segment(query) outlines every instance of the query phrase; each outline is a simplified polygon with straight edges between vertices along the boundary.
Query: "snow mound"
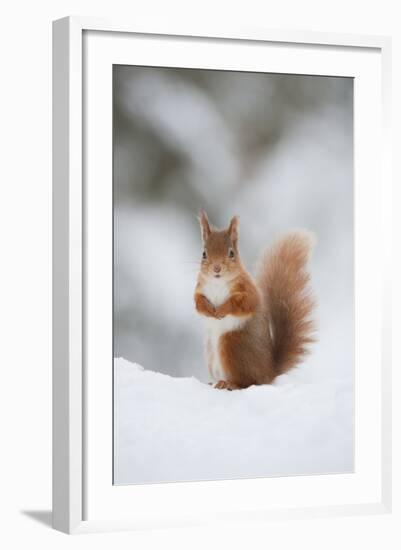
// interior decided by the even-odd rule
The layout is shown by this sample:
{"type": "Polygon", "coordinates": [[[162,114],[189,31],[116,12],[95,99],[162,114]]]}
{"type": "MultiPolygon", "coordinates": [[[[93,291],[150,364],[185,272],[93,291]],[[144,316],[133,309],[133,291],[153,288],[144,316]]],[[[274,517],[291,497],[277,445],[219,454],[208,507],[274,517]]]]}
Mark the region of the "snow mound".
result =
{"type": "Polygon", "coordinates": [[[120,358],[114,360],[114,483],[119,484],[148,483],[190,480],[223,479],[349,472],[353,470],[353,399],[352,380],[338,380],[310,383],[299,381],[296,372],[278,377],[273,385],[255,386],[239,391],[218,390],[193,378],[174,378],[164,374],[148,371],[137,365],[120,358]]]}

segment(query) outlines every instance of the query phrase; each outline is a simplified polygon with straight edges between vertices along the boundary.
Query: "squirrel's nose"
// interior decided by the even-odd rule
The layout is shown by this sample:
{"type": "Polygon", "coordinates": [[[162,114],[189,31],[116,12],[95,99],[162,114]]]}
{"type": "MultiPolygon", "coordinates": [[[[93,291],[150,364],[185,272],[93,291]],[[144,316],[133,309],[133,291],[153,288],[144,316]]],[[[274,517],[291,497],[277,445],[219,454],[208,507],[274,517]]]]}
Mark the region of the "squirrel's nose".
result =
{"type": "Polygon", "coordinates": [[[221,269],[221,266],[217,264],[213,267],[215,273],[220,273],[221,269]]]}

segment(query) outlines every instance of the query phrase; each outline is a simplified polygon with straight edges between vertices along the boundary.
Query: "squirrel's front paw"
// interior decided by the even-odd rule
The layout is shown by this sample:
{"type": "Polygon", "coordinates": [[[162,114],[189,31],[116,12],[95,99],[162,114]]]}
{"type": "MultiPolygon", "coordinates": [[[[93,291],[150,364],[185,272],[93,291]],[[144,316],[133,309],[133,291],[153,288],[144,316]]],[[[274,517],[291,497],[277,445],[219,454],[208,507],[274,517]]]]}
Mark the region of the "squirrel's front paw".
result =
{"type": "Polygon", "coordinates": [[[195,303],[197,311],[201,314],[210,317],[215,317],[215,307],[209,301],[206,297],[198,293],[195,297],[195,303]]]}
{"type": "Polygon", "coordinates": [[[226,312],[220,307],[217,307],[215,310],[215,315],[214,315],[216,319],[222,319],[226,316],[226,312]]]}
{"type": "Polygon", "coordinates": [[[216,310],[214,306],[212,305],[209,306],[206,311],[206,315],[213,318],[217,318],[216,315],[216,310]]]}

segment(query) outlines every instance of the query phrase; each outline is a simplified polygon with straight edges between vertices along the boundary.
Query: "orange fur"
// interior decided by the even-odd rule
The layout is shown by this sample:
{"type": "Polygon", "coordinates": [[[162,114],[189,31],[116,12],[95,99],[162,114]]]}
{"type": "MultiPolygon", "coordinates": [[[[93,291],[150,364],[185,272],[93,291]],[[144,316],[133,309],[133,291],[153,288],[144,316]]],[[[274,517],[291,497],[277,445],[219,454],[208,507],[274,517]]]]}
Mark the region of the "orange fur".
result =
{"type": "Polygon", "coordinates": [[[314,342],[315,327],[311,315],[315,305],[309,285],[310,276],[305,267],[310,253],[311,241],[307,234],[300,232],[289,234],[283,238],[262,258],[257,279],[259,285],[264,291],[265,308],[269,313],[273,331],[273,359],[278,373],[284,373],[296,365],[308,352],[308,345],[314,342]]]}
{"type": "Polygon", "coordinates": [[[216,308],[216,318],[221,319],[228,315],[246,316],[255,313],[256,310],[259,304],[259,298],[257,290],[253,283],[242,275],[235,280],[235,284],[230,284],[230,297],[226,302],[216,308]]]}
{"type": "Polygon", "coordinates": [[[204,250],[195,293],[196,310],[202,315],[219,320],[227,318],[239,320],[219,336],[217,349],[213,350],[209,340],[206,348],[210,373],[217,353],[226,378],[217,382],[216,387],[230,389],[244,388],[254,384],[271,383],[276,376],[295,366],[307,352],[307,346],[312,342],[313,324],[310,317],[314,305],[309,288],[309,276],[305,269],[310,249],[310,240],[302,233],[293,233],[280,240],[262,259],[256,281],[246,270],[241,261],[238,248],[239,228],[238,217],[233,217],[227,230],[218,231],[210,226],[206,213],[201,212],[200,220],[204,250]],[[223,284],[229,294],[222,303],[212,303],[203,293],[212,280],[214,284],[223,284]]]}
{"type": "Polygon", "coordinates": [[[208,301],[206,297],[201,294],[200,292],[196,292],[195,295],[195,303],[197,311],[201,314],[207,316],[212,317],[216,317],[216,308],[208,301]]]}

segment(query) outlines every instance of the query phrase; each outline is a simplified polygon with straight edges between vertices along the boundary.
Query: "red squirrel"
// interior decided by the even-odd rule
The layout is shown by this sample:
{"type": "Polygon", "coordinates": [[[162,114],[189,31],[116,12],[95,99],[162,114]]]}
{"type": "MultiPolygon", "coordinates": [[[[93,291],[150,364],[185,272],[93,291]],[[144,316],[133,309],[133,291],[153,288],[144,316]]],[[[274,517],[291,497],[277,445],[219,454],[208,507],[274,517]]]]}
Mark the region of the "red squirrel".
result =
{"type": "Polygon", "coordinates": [[[294,232],[286,235],[261,257],[255,280],[241,261],[238,244],[239,234],[239,217],[233,217],[227,229],[219,230],[210,225],[206,213],[202,210],[199,218],[203,243],[203,250],[194,298],[197,312],[205,319],[207,332],[206,351],[209,372],[215,383],[215,388],[232,390],[271,383],[277,375],[283,374],[300,362],[308,351],[308,345],[314,341],[314,324],[311,318],[314,303],[309,286],[310,277],[305,268],[313,243],[313,235],[305,231],[294,232]]]}

